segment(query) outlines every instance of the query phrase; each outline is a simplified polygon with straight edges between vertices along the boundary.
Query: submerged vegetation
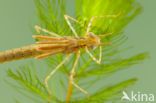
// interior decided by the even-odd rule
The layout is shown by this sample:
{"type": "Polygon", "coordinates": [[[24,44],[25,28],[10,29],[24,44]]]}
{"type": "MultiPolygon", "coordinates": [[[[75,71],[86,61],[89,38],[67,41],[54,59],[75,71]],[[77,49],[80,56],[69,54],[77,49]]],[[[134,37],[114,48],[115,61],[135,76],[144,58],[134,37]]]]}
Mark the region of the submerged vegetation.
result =
{"type": "MultiPolygon", "coordinates": [[[[79,0],[34,0],[36,6],[37,14],[38,20],[37,18],[36,24],[40,26],[58,34],[62,36],[66,36],[68,35],[73,36],[73,34],[66,22],[65,23],[64,14],[67,14],[81,22],[84,26],[83,28],[78,24],[71,21],[79,36],[83,36],[86,31],[87,25],[91,17],[95,16],[113,14],[117,14],[122,10],[122,14],[117,18],[100,18],[95,20],[90,31],[97,35],[102,34],[113,32],[113,34],[102,39],[102,42],[107,43],[113,43],[117,46],[108,46],[104,47],[102,52],[103,56],[101,65],[97,64],[82,50],[81,56],[76,71],[76,75],[74,81],[78,84],[84,89],[89,92],[90,96],[89,103],[104,103],[111,102],[115,103],[121,99],[121,91],[125,89],[130,85],[132,85],[138,80],[135,78],[131,78],[128,80],[118,82],[120,83],[113,84],[114,80],[111,80],[113,85],[106,84],[105,81],[107,77],[112,75],[112,74],[128,68],[131,66],[139,63],[143,60],[148,57],[148,53],[135,54],[131,57],[125,58],[120,57],[121,54],[129,50],[129,48],[120,47],[127,39],[122,30],[140,13],[141,9],[140,5],[133,0],[97,0],[79,0]]],[[[45,86],[44,81],[45,77],[61,62],[64,57],[64,54],[58,54],[51,57],[49,57],[43,60],[37,60],[34,62],[21,66],[15,70],[11,68],[7,71],[9,78],[13,79],[16,82],[11,82],[8,80],[9,84],[26,97],[33,100],[36,103],[44,103],[48,101],[49,95],[45,86]]],[[[62,66],[48,82],[54,96],[51,99],[51,103],[64,103],[68,86],[68,81],[72,65],[75,58],[74,53],[71,58],[62,66]]],[[[81,91],[73,87],[73,91],[71,101],[71,103],[88,103],[88,98],[81,91]]],[[[98,49],[92,52],[97,58],[99,52],[98,49]]],[[[18,98],[15,102],[23,101],[18,98]]],[[[48,35],[43,32],[41,33],[44,35],[48,35]]],[[[36,34],[36,30],[32,32],[36,34]]]]}

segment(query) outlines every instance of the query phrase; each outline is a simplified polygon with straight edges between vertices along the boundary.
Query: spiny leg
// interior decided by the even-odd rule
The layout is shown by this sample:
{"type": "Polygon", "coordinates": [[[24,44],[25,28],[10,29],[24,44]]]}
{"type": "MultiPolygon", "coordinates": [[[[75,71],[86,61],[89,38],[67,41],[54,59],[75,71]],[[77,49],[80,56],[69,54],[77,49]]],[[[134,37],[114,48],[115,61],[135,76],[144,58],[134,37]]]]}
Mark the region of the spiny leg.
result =
{"type": "Polygon", "coordinates": [[[101,63],[102,53],[102,48],[103,47],[99,46],[99,59],[96,59],[89,51],[87,47],[86,46],[85,50],[88,54],[96,63],[100,64],[101,63]]]}
{"type": "Polygon", "coordinates": [[[35,27],[36,31],[40,34],[40,31],[42,31],[49,34],[53,36],[60,37],[62,37],[57,34],[49,31],[45,29],[40,27],[41,26],[36,25],[35,27]]]}
{"type": "Polygon", "coordinates": [[[73,66],[71,72],[69,79],[68,89],[67,92],[66,103],[68,103],[70,99],[72,91],[73,77],[74,79],[75,71],[76,67],[80,56],[80,51],[78,51],[76,55],[76,58],[73,66]]]}
{"type": "Polygon", "coordinates": [[[45,81],[46,87],[48,91],[48,92],[50,95],[51,97],[52,95],[51,91],[48,85],[48,81],[50,78],[60,67],[61,66],[69,59],[70,55],[69,53],[68,56],[64,58],[64,60],[58,65],[57,66],[51,73],[50,71],[50,74],[46,77],[45,81]]]}
{"type": "Polygon", "coordinates": [[[101,63],[102,53],[102,46],[107,45],[115,45],[112,43],[100,43],[99,46],[99,59],[96,59],[92,54],[92,52],[91,54],[86,46],[85,50],[94,61],[99,64],[101,63]]]}
{"type": "Polygon", "coordinates": [[[77,38],[78,36],[75,30],[71,24],[69,20],[70,19],[76,22],[76,23],[81,24],[79,25],[83,27],[84,25],[83,26],[80,22],[73,18],[67,15],[64,15],[66,21],[72,31],[77,38]]]}
{"type": "Polygon", "coordinates": [[[84,25],[74,18],[68,15],[63,15],[70,19],[74,21],[80,25],[82,27],[84,27],[84,25]]]}
{"type": "Polygon", "coordinates": [[[116,18],[122,13],[120,12],[116,15],[109,15],[99,16],[95,16],[91,18],[87,28],[87,33],[84,35],[87,35],[88,34],[92,23],[95,18],[110,18],[108,17],[116,18]]]}
{"type": "Polygon", "coordinates": [[[86,94],[87,96],[88,94],[88,101],[89,99],[89,93],[83,89],[73,81],[72,84],[82,92],[86,94]]]}
{"type": "Polygon", "coordinates": [[[99,59],[96,59],[93,55],[93,54],[89,52],[88,48],[86,46],[85,50],[94,61],[99,64],[101,63],[102,53],[102,46],[107,45],[116,45],[112,43],[100,43],[99,46],[99,59]]]}

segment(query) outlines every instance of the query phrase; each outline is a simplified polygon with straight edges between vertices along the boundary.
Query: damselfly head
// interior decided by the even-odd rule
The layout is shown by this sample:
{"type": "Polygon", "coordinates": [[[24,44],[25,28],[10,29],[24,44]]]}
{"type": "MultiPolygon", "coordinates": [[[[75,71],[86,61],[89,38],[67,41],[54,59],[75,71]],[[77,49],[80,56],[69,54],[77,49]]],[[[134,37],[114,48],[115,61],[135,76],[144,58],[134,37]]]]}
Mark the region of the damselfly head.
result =
{"type": "Polygon", "coordinates": [[[89,32],[86,37],[88,41],[87,47],[91,49],[94,49],[99,46],[110,45],[115,45],[111,43],[101,43],[101,38],[106,37],[104,36],[108,36],[114,33],[109,33],[101,35],[95,35],[94,33],[90,32],[89,32]]]}
{"type": "Polygon", "coordinates": [[[100,38],[93,33],[91,32],[89,33],[88,33],[86,37],[88,40],[88,42],[87,47],[91,49],[95,49],[98,45],[99,47],[100,42],[100,38]]]}

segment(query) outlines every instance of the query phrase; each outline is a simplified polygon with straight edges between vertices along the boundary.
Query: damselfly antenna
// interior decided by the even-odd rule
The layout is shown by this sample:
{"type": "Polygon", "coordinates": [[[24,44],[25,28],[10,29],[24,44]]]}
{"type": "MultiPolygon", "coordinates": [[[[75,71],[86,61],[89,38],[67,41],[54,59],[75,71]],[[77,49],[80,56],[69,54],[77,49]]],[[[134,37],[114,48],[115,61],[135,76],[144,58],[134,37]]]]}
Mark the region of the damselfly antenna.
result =
{"type": "Polygon", "coordinates": [[[101,38],[107,36],[111,35],[112,34],[114,33],[112,31],[111,33],[100,35],[96,35],[101,38]]]}

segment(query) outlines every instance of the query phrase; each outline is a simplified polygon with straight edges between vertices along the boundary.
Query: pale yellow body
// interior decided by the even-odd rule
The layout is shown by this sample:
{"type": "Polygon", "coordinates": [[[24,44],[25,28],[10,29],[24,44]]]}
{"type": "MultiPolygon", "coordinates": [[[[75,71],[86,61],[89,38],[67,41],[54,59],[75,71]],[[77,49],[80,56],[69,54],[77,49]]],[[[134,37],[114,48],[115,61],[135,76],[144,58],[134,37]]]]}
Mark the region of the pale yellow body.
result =
{"type": "Polygon", "coordinates": [[[0,53],[0,63],[8,62],[13,60],[17,60],[21,59],[28,58],[36,56],[40,54],[42,54],[42,52],[38,50],[37,51],[38,45],[34,44],[35,45],[26,46],[19,48],[14,49],[5,51],[0,53]]]}
{"type": "Polygon", "coordinates": [[[50,56],[58,53],[69,54],[75,52],[77,52],[80,48],[84,48],[83,49],[87,46],[90,48],[93,48],[94,46],[94,45],[98,44],[97,41],[98,38],[92,37],[93,36],[89,36],[86,38],[78,38],[70,36],[58,38],[51,37],[45,36],[35,36],[35,38],[49,38],[52,40],[46,40],[37,42],[37,44],[29,45],[31,46],[26,46],[19,48],[14,49],[5,51],[4,52],[0,52],[0,63],[8,62],[14,60],[24,59],[27,58],[34,57],[38,59],[50,56]]]}

